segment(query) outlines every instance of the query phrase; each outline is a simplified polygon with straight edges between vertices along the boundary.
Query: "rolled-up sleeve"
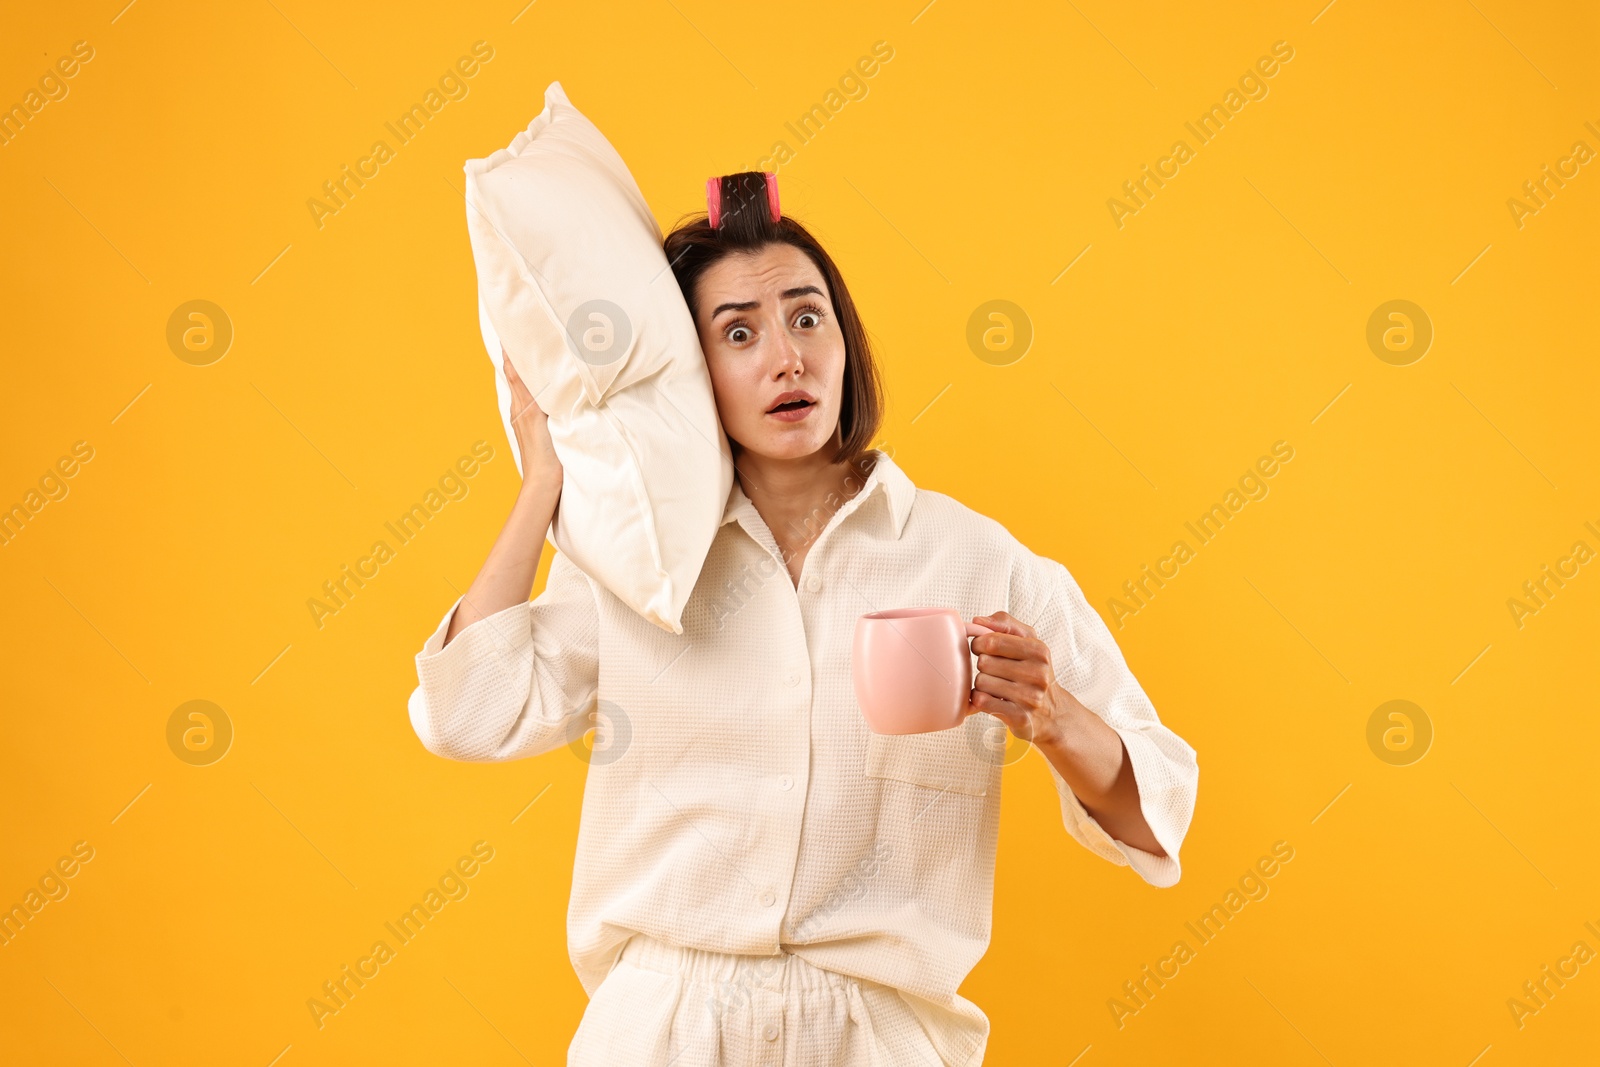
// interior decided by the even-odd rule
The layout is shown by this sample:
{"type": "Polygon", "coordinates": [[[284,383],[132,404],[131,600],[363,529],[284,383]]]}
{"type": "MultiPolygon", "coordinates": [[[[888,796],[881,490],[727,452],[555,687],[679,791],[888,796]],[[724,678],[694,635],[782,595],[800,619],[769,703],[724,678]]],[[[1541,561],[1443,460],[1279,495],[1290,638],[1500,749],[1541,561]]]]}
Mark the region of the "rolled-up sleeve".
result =
{"type": "Polygon", "coordinates": [[[1047,599],[1031,625],[1050,647],[1058,683],[1117,732],[1125,747],[1136,779],[1142,815],[1167,855],[1161,857],[1115,839],[1086,810],[1055,766],[1045,759],[1060,799],[1063,824],[1070,835],[1093,852],[1118,865],[1131,866],[1148,884],[1164,888],[1178,883],[1181,873],[1179,851],[1191,823],[1197,794],[1198,766],[1194,749],[1161,722],[1155,708],[1132,673],[1103,619],[1090,607],[1075,579],[1061,563],[1035,556],[1043,570],[1042,583],[1047,599]]]}
{"type": "Polygon", "coordinates": [[[595,702],[598,674],[598,611],[590,581],[566,556],[557,552],[550,566],[546,587],[537,598],[499,611],[463,627],[447,646],[443,641],[460,600],[456,601],[415,658],[419,683],[408,702],[411,725],[425,748],[436,755],[464,761],[500,761],[540,755],[582,735],[595,702]]]}

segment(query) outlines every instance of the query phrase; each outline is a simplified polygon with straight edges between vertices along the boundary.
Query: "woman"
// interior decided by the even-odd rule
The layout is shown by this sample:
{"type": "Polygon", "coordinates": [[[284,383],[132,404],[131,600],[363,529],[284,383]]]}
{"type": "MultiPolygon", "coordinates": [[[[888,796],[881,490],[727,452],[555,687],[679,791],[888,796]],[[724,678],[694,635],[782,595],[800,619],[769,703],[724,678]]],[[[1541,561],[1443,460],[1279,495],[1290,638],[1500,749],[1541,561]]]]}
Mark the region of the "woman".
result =
{"type": "Polygon", "coordinates": [[[956,989],[988,947],[1001,780],[997,723],[1041,750],[1059,794],[1065,830],[1083,845],[1160,887],[1176,883],[1198,775],[1193,749],[1164,726],[1067,569],[1024,548],[1000,525],[941,494],[917,489],[884,451],[868,448],[880,422],[880,389],[866,333],[836,265],[803,226],[770,210],[761,173],[723,177],[719,225],[697,215],[666,237],[665,251],[693,314],[737,472],[724,517],[675,636],[641,618],[557,553],[541,596],[528,600],[563,480],[544,416],[507,362],[525,474],[521,493],[479,576],[417,655],[421,703],[416,729],[430,752],[461,760],[507,760],[574,745],[595,718],[609,736],[590,759],[569,909],[569,951],[591,1000],[569,1050],[569,1065],[980,1064],[989,1020],[956,989]],[[853,696],[850,656],[855,620],[866,611],[905,606],[949,606],[998,632],[974,639],[978,670],[965,721],[954,729],[901,737],[870,733],[853,696]]]}

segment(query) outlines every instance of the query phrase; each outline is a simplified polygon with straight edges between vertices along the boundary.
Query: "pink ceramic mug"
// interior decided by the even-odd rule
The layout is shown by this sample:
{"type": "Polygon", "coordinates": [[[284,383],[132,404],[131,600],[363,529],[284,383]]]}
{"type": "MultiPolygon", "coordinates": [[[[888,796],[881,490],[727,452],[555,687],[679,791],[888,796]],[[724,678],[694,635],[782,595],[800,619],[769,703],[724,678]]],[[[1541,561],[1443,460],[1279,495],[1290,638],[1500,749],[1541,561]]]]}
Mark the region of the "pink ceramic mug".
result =
{"type": "Polygon", "coordinates": [[[945,730],[962,724],[971,694],[973,679],[968,639],[996,631],[967,621],[952,608],[908,608],[868,613],[858,619],[853,640],[852,669],[856,698],[870,729],[879,734],[907,734],[945,730]]]}

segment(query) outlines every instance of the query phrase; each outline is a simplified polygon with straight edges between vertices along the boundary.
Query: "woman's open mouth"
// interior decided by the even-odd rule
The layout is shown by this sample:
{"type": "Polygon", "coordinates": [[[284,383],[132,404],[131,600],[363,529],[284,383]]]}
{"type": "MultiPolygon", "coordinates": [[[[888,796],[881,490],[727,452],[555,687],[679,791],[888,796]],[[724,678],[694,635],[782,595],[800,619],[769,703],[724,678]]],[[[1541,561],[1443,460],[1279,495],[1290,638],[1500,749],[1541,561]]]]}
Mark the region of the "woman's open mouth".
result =
{"type": "Polygon", "coordinates": [[[781,394],[779,402],[767,411],[767,415],[786,422],[795,422],[805,419],[816,406],[816,400],[809,394],[796,392],[781,394]]]}

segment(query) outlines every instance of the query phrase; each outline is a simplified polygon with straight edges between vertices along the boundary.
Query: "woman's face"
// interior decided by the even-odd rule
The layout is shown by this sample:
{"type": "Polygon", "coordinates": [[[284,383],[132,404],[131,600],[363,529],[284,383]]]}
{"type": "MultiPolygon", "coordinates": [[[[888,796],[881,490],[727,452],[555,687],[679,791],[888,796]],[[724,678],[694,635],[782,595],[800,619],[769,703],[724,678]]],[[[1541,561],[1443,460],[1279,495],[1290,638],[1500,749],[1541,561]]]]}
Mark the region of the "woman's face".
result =
{"type": "Polygon", "coordinates": [[[769,244],[756,252],[728,254],[705,271],[697,285],[695,318],[723,427],[731,439],[747,451],[775,460],[810,456],[831,442],[840,419],[846,346],[824,278],[809,256],[792,244],[769,244]],[[785,403],[796,393],[808,403],[785,403]]]}

